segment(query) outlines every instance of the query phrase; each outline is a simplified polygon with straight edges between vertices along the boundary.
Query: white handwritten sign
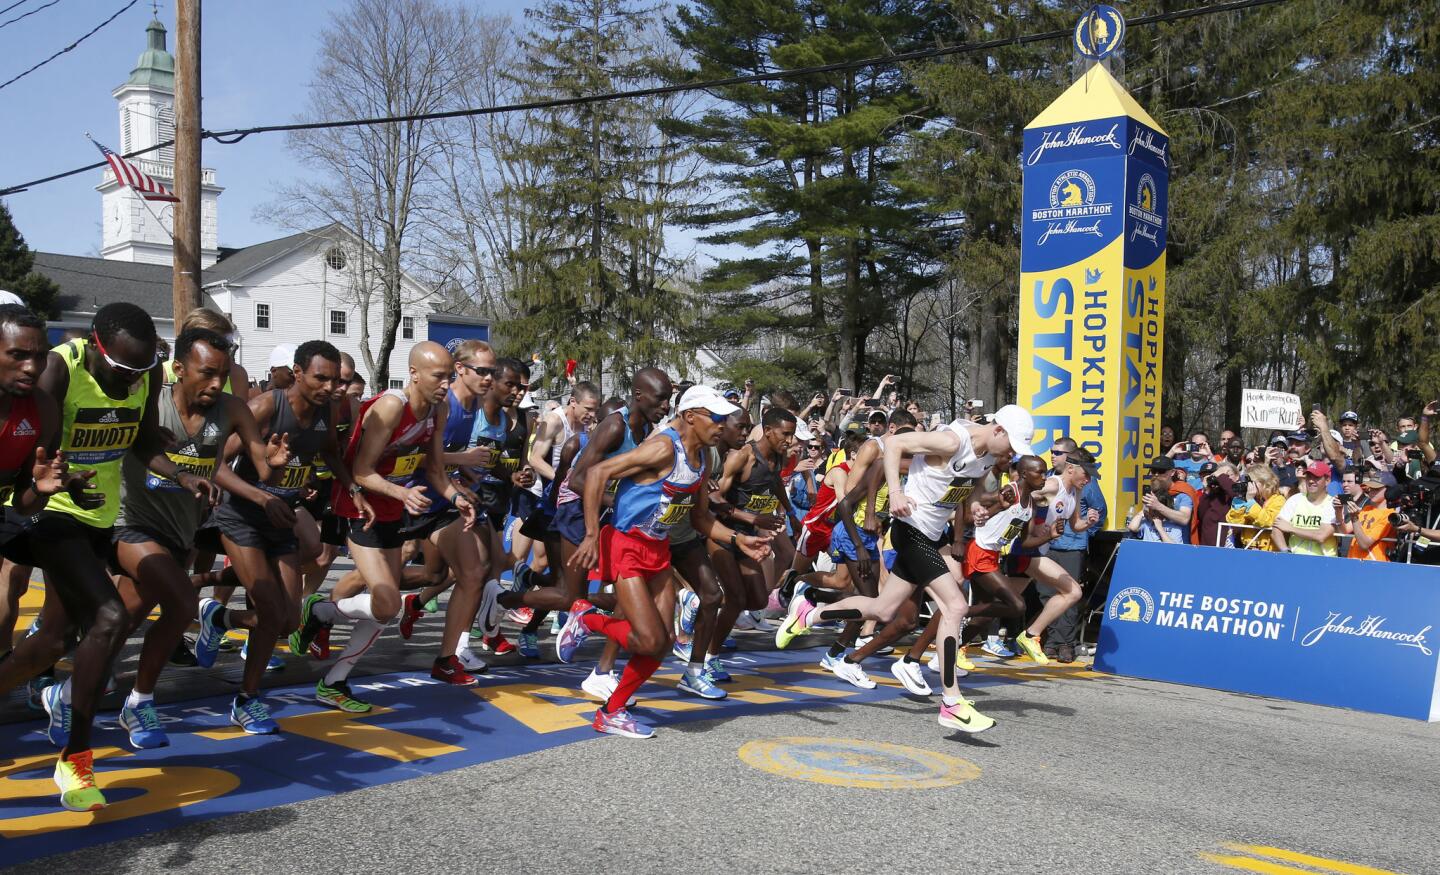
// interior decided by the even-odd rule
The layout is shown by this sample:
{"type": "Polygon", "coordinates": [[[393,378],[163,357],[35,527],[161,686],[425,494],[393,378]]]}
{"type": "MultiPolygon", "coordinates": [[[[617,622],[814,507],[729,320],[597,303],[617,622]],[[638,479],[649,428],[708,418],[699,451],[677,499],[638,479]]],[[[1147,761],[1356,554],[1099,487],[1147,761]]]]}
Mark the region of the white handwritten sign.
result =
{"type": "Polygon", "coordinates": [[[1292,431],[1302,427],[1302,411],[1299,397],[1293,394],[1269,390],[1243,389],[1241,427],[1292,431]]]}

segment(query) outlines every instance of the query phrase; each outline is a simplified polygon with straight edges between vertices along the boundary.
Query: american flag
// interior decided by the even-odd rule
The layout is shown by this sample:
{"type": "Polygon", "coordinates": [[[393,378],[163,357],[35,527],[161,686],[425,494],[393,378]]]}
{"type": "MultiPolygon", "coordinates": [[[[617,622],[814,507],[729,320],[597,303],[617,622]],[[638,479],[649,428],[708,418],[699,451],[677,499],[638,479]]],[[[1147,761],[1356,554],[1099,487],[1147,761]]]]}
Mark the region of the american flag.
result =
{"type": "Polygon", "coordinates": [[[144,199],[149,201],[178,202],[179,198],[154,179],[141,171],[138,167],[98,142],[92,140],[105,158],[120,183],[133,189],[144,199]]]}

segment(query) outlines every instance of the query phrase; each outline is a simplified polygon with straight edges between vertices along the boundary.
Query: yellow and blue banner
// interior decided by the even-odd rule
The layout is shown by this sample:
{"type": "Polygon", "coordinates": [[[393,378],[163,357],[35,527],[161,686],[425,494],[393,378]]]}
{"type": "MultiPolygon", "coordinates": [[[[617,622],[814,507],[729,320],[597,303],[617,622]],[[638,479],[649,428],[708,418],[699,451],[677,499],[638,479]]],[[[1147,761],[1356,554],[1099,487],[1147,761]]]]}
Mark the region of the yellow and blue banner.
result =
{"type": "Polygon", "coordinates": [[[1165,304],[1165,251],[1168,220],[1168,136],[1102,64],[1095,64],[1025,129],[1017,401],[1036,417],[1035,448],[1043,454],[1058,437],[1068,435],[1095,455],[1100,469],[1099,484],[1111,509],[1110,526],[1122,526],[1128,509],[1139,503],[1147,462],[1165,451],[1159,444],[1165,304]]]}

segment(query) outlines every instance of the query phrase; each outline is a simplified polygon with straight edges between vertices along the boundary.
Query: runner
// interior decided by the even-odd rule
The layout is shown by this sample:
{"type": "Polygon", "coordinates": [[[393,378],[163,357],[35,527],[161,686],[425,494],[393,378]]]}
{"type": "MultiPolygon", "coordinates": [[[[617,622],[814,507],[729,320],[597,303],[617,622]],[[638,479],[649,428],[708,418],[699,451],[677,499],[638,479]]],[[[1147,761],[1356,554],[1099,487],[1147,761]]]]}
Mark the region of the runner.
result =
{"type": "MultiPolygon", "coordinates": [[[[736,553],[728,549],[728,545],[707,538],[700,541],[705,545],[710,566],[722,591],[722,602],[715,614],[715,625],[710,637],[705,673],[712,683],[730,682],[731,678],[720,655],[744,608],[747,598],[747,588],[741,572],[736,553]]],[[[749,413],[743,408],[728,417],[722,426],[718,443],[710,449],[709,471],[712,475],[709,496],[713,513],[718,514],[717,507],[724,506],[723,493],[718,490],[718,473],[724,469],[726,458],[747,445],[747,438],[753,427],[749,413]]],[[[696,630],[701,620],[697,615],[696,630]]]]}
{"type": "Polygon", "coordinates": [[[91,812],[105,806],[105,799],[94,783],[90,734],[96,709],[129,625],[125,609],[105,566],[111,553],[112,528],[120,508],[121,459],[130,451],[150,470],[210,503],[219,493],[209,480],[178,469],[164,452],[164,439],[157,422],[157,391],[162,382],[154,323],[143,309],[126,301],[100,307],[88,338],[72,340],[52,350],[37,384],[60,404],[62,419],[59,446],[71,462],[94,470],[93,484],[101,500],[75,499],[67,491],[53,495],[45,508],[24,523],[31,543],[44,542],[47,559],[47,592],[40,630],[20,645],[12,659],[30,642],[41,641],[39,648],[53,648],[56,637],[63,640],[73,626],[84,630],[69,681],[46,689],[42,700],[49,715],[48,738],[61,749],[55,775],[64,808],[91,812]]]}
{"type": "MultiPolygon", "coordinates": [[[[770,533],[777,543],[785,542],[784,557],[787,563],[794,552],[785,533],[786,521],[794,516],[780,473],[785,464],[797,431],[797,420],[794,413],[779,406],[771,406],[762,416],[760,437],[727,456],[718,484],[727,504],[723,517],[731,528],[746,534],[770,533]]],[[[763,610],[768,603],[773,572],[768,574],[764,566],[736,551],[736,558],[747,598],[741,610],[755,612],[763,610]]],[[[747,628],[762,628],[752,619],[747,628]]]]}
{"type": "Polygon", "coordinates": [[[230,710],[230,721],[248,734],[272,734],[279,731],[260,695],[260,684],[279,638],[296,628],[303,585],[295,508],[299,505],[317,458],[323,459],[342,488],[350,484],[349,468],[341,460],[335,434],[332,400],[339,391],[340,353],[329,342],[314,340],[300,344],[294,354],[288,388],[267,390],[250,400],[250,411],[264,439],[288,435],[289,462],[264,478],[251,453],[241,454],[241,437],[234,434],[226,444],[224,461],[237,457],[234,479],[226,479],[227,495],[196,539],[202,549],[219,547],[231,560],[227,574],[245,588],[250,607],[245,610],[228,609],[218,599],[208,598],[200,602],[200,627],[195,654],[201,666],[212,666],[226,630],[248,629],[241,684],[230,710]]]}
{"type": "MultiPolygon", "coordinates": [[[[146,470],[132,453],[122,458],[121,509],[114,532],[118,590],[129,612],[131,633],[158,603],[161,608],[161,618],[146,631],[133,687],[120,713],[119,722],[136,750],[166,746],[169,742],[153,703],[156,682],[169,657],[196,616],[195,590],[188,573],[196,534],[208,509],[174,481],[146,470]]],[[[216,463],[231,434],[237,435],[257,468],[268,478],[272,467],[284,467],[289,453],[284,437],[273,433],[268,447],[260,442],[258,429],[246,403],[221,389],[228,381],[230,341],[207,328],[187,328],[176,340],[172,371],[175,381],[158,389],[157,424],[173,438],[167,455],[179,470],[212,479],[224,489],[237,475],[216,463]]]]}
{"type": "Polygon", "coordinates": [[[793,600],[785,621],[776,634],[776,645],[783,648],[815,622],[866,618],[888,622],[917,586],[925,588],[941,609],[939,633],[942,664],[943,698],[938,720],[942,726],[978,733],[994,725],[994,721],[978,712],[959,692],[955,668],[961,624],[969,608],[959,583],[940,553],[948,520],[967,499],[976,481],[991,466],[991,455],[1009,450],[1020,455],[1032,455],[1029,444],[1034,428],[1032,415],[1013,404],[996,411],[993,425],[980,425],[960,420],[934,431],[893,436],[885,445],[884,468],[889,489],[891,514],[897,522],[891,537],[897,554],[895,564],[877,598],[858,596],[842,600],[826,607],[818,607],[803,594],[793,600]],[[912,455],[909,475],[902,488],[899,471],[902,455],[912,455]]]}
{"type": "Polygon", "coordinates": [[[765,557],[769,538],[744,535],[724,527],[709,513],[705,472],[707,455],[705,448],[714,444],[727,417],[738,409],[710,387],[695,386],[681,400],[674,423],[633,450],[602,461],[589,473],[584,492],[586,535],[570,562],[580,568],[600,566],[602,579],[614,581],[623,618],[600,615],[588,600],[576,600],[557,642],[557,655],[568,664],[591,632],[600,632],[632,653],[611,700],[597,710],[593,724],[596,731],[633,738],[651,738],[655,730],[635,719],[626,708],[628,700],[655,671],[670,644],[670,620],[674,610],[668,530],[684,516],[690,516],[695,529],[704,536],[727,541],[757,560],[765,557]],[[613,526],[600,527],[601,498],[607,481],[618,480],[613,526]]]}
{"type": "MultiPolygon", "coordinates": [[[[442,499],[453,503],[466,533],[474,525],[476,502],[469,490],[459,486],[445,473],[443,440],[448,416],[447,395],[454,372],[453,358],[442,345],[427,341],[416,344],[409,355],[409,381],[406,389],[392,389],[364,404],[346,450],[343,465],[353,472],[354,486],[337,483],[332,501],[336,514],[348,520],[348,540],[351,555],[367,591],[329,602],[317,593],[303,603],[300,628],[292,635],[291,649],[303,653],[321,624],[332,624],[342,618],[355,621],[348,644],[316,689],[317,700],[348,713],[367,713],[372,706],[353,697],[346,678],[401,609],[402,554],[405,513],[419,518],[434,506],[425,486],[413,485],[413,475],[420,470],[442,499]]],[[[453,670],[453,661],[443,660],[453,670]]]]}
{"type": "MultiPolygon", "coordinates": [[[[317,524],[320,534],[320,553],[302,567],[303,595],[307,596],[317,592],[324,582],[344,543],[344,532],[339,520],[331,511],[330,502],[333,491],[333,474],[321,458],[314,466],[312,484],[300,508],[317,524]]],[[[349,431],[358,414],[360,404],[359,396],[351,391],[358,378],[353,357],[342,351],[339,378],[337,382],[338,389],[332,402],[337,408],[333,416],[337,445],[341,447],[346,446],[349,431]]]]}

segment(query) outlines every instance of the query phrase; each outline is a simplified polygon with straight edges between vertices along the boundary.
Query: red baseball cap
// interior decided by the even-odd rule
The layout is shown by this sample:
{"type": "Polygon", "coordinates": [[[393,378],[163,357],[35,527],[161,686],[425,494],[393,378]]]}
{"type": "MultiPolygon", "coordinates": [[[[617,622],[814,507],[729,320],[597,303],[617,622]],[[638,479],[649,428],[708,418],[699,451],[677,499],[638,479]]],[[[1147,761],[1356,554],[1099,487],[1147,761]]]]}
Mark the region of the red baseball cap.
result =
{"type": "Polygon", "coordinates": [[[1317,460],[1311,462],[1304,470],[1304,474],[1324,479],[1329,479],[1332,474],[1332,468],[1328,462],[1321,460],[1317,460]]]}

